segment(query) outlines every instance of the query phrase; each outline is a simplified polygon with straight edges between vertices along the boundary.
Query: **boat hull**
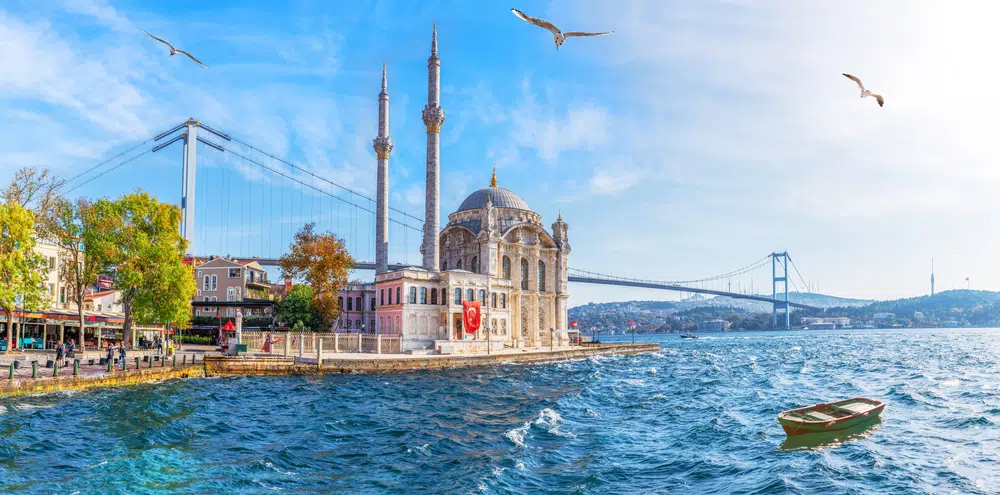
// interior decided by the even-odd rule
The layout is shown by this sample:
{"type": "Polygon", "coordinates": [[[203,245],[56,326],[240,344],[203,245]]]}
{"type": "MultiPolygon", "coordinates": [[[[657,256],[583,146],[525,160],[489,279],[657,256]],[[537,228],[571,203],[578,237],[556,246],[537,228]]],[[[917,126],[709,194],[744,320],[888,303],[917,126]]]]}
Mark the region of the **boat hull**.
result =
{"type": "MultiPolygon", "coordinates": [[[[856,398],[829,404],[821,404],[784,412],[780,414],[778,420],[786,434],[790,436],[817,433],[840,431],[862,426],[880,419],[881,414],[884,410],[886,405],[884,402],[861,398],[856,398]],[[809,420],[802,417],[807,415],[822,411],[828,411],[840,404],[864,403],[870,406],[859,412],[839,417],[831,417],[827,420],[809,420]]],[[[821,417],[828,415],[821,413],[821,417]]]]}

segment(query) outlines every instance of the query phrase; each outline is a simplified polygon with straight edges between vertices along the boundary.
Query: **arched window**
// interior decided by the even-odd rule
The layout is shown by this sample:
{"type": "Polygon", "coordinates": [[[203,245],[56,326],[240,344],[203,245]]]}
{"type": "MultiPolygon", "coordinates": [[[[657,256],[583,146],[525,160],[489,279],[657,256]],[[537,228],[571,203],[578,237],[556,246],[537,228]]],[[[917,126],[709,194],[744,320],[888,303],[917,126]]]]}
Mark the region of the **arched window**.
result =
{"type": "Polygon", "coordinates": [[[459,259],[456,264],[456,269],[458,270],[462,270],[463,268],[463,260],[461,259],[459,259]]]}
{"type": "Polygon", "coordinates": [[[493,292],[492,295],[491,300],[492,298],[491,305],[492,303],[492,308],[496,309],[497,307],[497,293],[493,292]]]}
{"type": "MultiPolygon", "coordinates": [[[[370,299],[370,310],[375,312],[376,308],[376,299],[373,295],[370,299]]],[[[374,326],[374,321],[372,324],[373,328],[374,326]]]]}
{"type": "Polygon", "coordinates": [[[388,305],[392,305],[393,303],[393,299],[392,288],[389,288],[388,293],[388,305]]]}
{"type": "Polygon", "coordinates": [[[454,304],[459,305],[462,303],[462,292],[460,288],[456,288],[454,291],[454,304]]]}
{"type": "Polygon", "coordinates": [[[479,300],[484,306],[486,303],[486,291],[481,289],[479,292],[479,300]]]}
{"type": "Polygon", "coordinates": [[[416,304],[416,300],[417,288],[415,287],[410,287],[409,290],[409,302],[412,304],[416,304]]]}
{"type": "Polygon", "coordinates": [[[397,285],[396,290],[396,300],[397,304],[402,304],[401,293],[401,287],[397,285]]]}
{"type": "Polygon", "coordinates": [[[474,289],[469,288],[471,289],[467,289],[467,295],[466,300],[471,301],[476,301],[474,291],[474,289]]]}
{"type": "Polygon", "coordinates": [[[433,305],[437,305],[438,303],[438,291],[436,288],[432,288],[431,291],[431,304],[433,305]]]}
{"type": "Polygon", "coordinates": [[[338,297],[338,306],[342,311],[344,308],[344,301],[343,297],[338,297]]]}
{"type": "Polygon", "coordinates": [[[360,319],[359,320],[355,320],[355,327],[359,329],[363,328],[362,327],[362,323],[360,319]]]}
{"type": "Polygon", "coordinates": [[[242,288],[240,287],[236,287],[235,290],[235,300],[240,301],[242,301],[242,288]]]}
{"type": "Polygon", "coordinates": [[[427,300],[428,292],[426,287],[420,289],[420,304],[427,304],[427,300]]]}
{"type": "Polygon", "coordinates": [[[226,298],[227,302],[229,302],[233,301],[233,293],[234,295],[233,287],[229,287],[228,289],[227,287],[227,294],[226,298]]]}
{"type": "MultiPolygon", "coordinates": [[[[347,311],[353,311],[353,300],[351,297],[347,297],[347,311]]],[[[341,303],[343,299],[341,298],[341,303]]]]}
{"type": "Polygon", "coordinates": [[[211,277],[211,288],[212,292],[217,290],[217,283],[218,277],[214,273],[211,277]]]}
{"type": "Polygon", "coordinates": [[[471,264],[471,271],[474,273],[479,273],[479,262],[478,257],[474,256],[472,259],[471,264]]]}
{"type": "Polygon", "coordinates": [[[356,307],[358,311],[363,311],[363,306],[361,297],[356,297],[356,301],[355,306],[356,307]]]}
{"type": "Polygon", "coordinates": [[[401,333],[400,318],[401,317],[397,316],[395,318],[395,332],[393,333],[401,333]]]}
{"type": "Polygon", "coordinates": [[[500,301],[501,309],[506,309],[506,294],[501,292],[500,297],[500,301]]]}
{"type": "Polygon", "coordinates": [[[522,258],[521,263],[521,290],[528,290],[529,286],[528,277],[529,271],[528,262],[526,258],[522,258]]]}
{"type": "Polygon", "coordinates": [[[207,291],[210,290],[211,285],[210,284],[210,276],[206,275],[203,279],[203,290],[207,291]]]}
{"type": "Polygon", "coordinates": [[[538,291],[543,293],[546,289],[545,284],[545,266],[542,261],[538,261],[538,269],[537,273],[538,281],[538,291]]]}
{"type": "Polygon", "coordinates": [[[380,317],[379,320],[379,327],[377,333],[386,333],[385,330],[385,326],[384,317],[380,317]]]}
{"type": "Polygon", "coordinates": [[[447,262],[446,260],[442,260],[441,263],[441,271],[447,271],[447,262]]]}
{"type": "Polygon", "coordinates": [[[379,305],[385,305],[385,291],[384,289],[380,289],[380,300],[379,305]]]}
{"type": "Polygon", "coordinates": [[[510,280],[512,275],[511,272],[511,262],[509,257],[505,256],[503,258],[503,278],[506,280],[510,280]]]}

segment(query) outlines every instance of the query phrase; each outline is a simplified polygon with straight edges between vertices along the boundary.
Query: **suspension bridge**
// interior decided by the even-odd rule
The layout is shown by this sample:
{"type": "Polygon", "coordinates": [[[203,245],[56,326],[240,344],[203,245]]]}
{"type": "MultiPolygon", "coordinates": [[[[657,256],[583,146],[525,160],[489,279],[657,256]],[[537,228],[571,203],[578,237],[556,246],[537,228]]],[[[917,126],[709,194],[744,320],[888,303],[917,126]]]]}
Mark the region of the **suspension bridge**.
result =
{"type": "MultiPolygon", "coordinates": [[[[374,270],[376,200],[360,191],[325,177],[335,167],[297,164],[250,141],[191,119],[125,148],[70,178],[63,187],[63,194],[103,195],[102,179],[113,173],[119,183],[140,184],[156,197],[179,197],[183,218],[180,228],[194,257],[207,258],[212,255],[256,261],[263,266],[275,266],[296,232],[304,223],[315,223],[320,231],[332,231],[342,239],[356,262],[356,270],[374,270]],[[180,195],[168,189],[177,186],[175,144],[181,147],[180,195]]],[[[792,308],[817,309],[810,305],[788,300],[789,288],[802,293],[810,287],[787,252],[773,252],[742,268],[703,278],[683,280],[660,280],[633,278],[570,267],[569,282],[574,283],[629,287],[726,297],[771,304],[775,327],[781,316],[787,329],[792,308]],[[770,288],[754,282],[761,279],[770,282],[770,288]]],[[[423,217],[389,205],[389,256],[391,269],[421,264],[418,249],[423,233],[423,217]]]]}

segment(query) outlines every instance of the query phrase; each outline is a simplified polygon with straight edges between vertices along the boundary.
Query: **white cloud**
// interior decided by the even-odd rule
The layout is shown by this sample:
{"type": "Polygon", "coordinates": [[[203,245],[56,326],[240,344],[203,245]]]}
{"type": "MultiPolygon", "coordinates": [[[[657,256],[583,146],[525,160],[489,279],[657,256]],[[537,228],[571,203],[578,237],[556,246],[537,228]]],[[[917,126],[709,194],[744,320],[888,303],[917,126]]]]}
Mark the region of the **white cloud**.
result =
{"type": "Polygon", "coordinates": [[[607,167],[598,167],[588,182],[591,192],[597,195],[606,196],[613,196],[630,188],[638,183],[640,177],[638,172],[619,162],[611,164],[607,167]]]}

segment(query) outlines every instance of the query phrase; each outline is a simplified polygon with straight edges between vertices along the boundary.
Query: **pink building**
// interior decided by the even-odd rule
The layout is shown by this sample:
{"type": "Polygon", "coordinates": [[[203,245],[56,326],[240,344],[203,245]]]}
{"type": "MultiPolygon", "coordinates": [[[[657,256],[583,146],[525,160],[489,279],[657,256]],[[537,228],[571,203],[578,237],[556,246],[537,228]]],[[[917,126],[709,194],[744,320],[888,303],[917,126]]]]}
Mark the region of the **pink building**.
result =
{"type": "Polygon", "coordinates": [[[338,299],[341,310],[341,315],[336,325],[336,331],[358,333],[374,333],[376,318],[376,309],[375,286],[368,284],[363,285],[349,285],[339,292],[338,299]]]}

